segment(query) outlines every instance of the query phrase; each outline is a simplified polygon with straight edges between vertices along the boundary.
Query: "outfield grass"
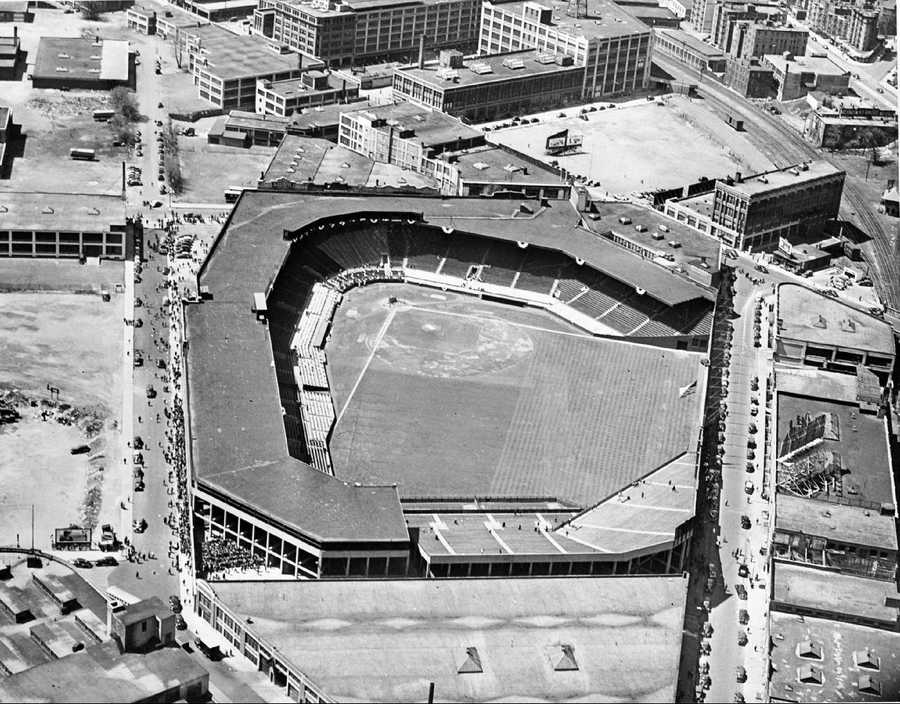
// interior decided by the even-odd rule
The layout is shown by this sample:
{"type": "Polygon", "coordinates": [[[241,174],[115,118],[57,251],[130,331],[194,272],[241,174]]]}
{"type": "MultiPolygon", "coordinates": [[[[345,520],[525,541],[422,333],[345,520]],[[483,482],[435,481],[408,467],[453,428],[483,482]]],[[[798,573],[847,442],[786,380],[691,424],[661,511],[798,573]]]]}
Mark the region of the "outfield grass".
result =
{"type": "Polygon", "coordinates": [[[694,440],[699,400],[696,394],[681,398],[678,390],[698,378],[697,355],[584,336],[546,313],[508,307],[454,294],[439,294],[444,300],[430,298],[425,289],[384,285],[354,290],[339,309],[327,351],[338,420],[330,445],[336,473],[340,478],[367,483],[397,483],[402,497],[456,496],[554,497],[583,505],[598,501],[686,450],[694,440]],[[401,304],[387,306],[389,295],[401,297],[401,304]]]}

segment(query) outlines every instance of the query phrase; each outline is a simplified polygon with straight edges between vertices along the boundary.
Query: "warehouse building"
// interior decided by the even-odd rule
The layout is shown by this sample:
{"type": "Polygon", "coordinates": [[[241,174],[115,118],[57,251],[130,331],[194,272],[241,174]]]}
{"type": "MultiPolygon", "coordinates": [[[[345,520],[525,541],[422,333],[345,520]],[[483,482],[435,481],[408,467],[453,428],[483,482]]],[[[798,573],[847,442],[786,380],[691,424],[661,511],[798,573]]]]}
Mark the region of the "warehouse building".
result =
{"type": "Polygon", "coordinates": [[[479,53],[489,55],[533,48],[542,54],[568,56],[574,60],[574,66],[584,68],[580,100],[585,101],[601,97],[631,94],[648,86],[651,62],[650,55],[653,37],[649,27],[609,0],[587,0],[583,16],[575,17],[567,14],[559,7],[554,8],[529,0],[502,3],[486,1],[483,6],[481,31],[479,39],[479,53]]]}
{"type": "Polygon", "coordinates": [[[851,74],[826,57],[797,56],[787,52],[782,55],[765,55],[764,64],[772,68],[774,79],[777,85],[777,100],[788,101],[800,98],[813,91],[840,95],[848,92],[851,74]]]}
{"type": "Polygon", "coordinates": [[[460,52],[444,51],[439,60],[397,70],[394,75],[393,94],[395,101],[405,101],[473,121],[485,121],[561,107],[582,102],[585,68],[574,64],[572,56],[527,50],[506,55],[477,57],[464,61],[460,52]]]}
{"type": "Polygon", "coordinates": [[[693,35],[678,29],[655,29],[655,35],[654,52],[664,56],[668,56],[676,59],[699,71],[708,71],[716,73],[724,73],[726,69],[726,57],[720,49],[698,39],[693,35]]]}
{"type": "Polygon", "coordinates": [[[18,36],[17,28],[13,26],[13,32],[12,36],[0,36],[0,80],[17,80],[19,71],[26,55],[21,50],[20,40],[18,36]]]}
{"type": "Polygon", "coordinates": [[[207,100],[223,110],[255,110],[257,97],[257,81],[262,80],[275,82],[299,78],[303,68],[295,53],[282,54],[259,37],[235,34],[217,25],[210,24],[192,29],[185,37],[189,54],[189,67],[199,91],[200,98],[207,100]]]}
{"type": "Polygon", "coordinates": [[[897,115],[894,110],[871,107],[847,108],[840,106],[836,108],[821,107],[812,111],[807,115],[804,127],[804,135],[814,146],[832,149],[868,148],[886,145],[896,140],[898,126],[897,115]]]}
{"type": "Polygon", "coordinates": [[[726,180],[718,180],[714,191],[665,202],[666,214],[697,229],[720,239],[729,246],[749,251],[772,250],[778,246],[780,238],[789,239],[823,227],[826,221],[837,217],[839,209],[845,173],[825,161],[817,161],[743,178],[740,174],[726,180]]]}
{"type": "Polygon", "coordinates": [[[127,41],[82,37],[77,38],[63,37],[41,37],[32,74],[34,88],[73,88],[105,90],[122,85],[134,85],[134,55],[130,53],[127,41]]]}
{"type": "Polygon", "coordinates": [[[752,57],[760,58],[766,55],[781,54],[788,52],[797,56],[803,56],[806,52],[808,37],[808,30],[778,25],[770,22],[764,23],[749,21],[739,21],[735,23],[729,52],[731,56],[746,60],[752,57]]]}
{"type": "Polygon", "coordinates": [[[263,79],[257,80],[256,105],[256,112],[283,117],[288,117],[295,112],[324,105],[353,102],[359,99],[359,84],[350,82],[328,70],[307,70],[297,78],[274,82],[263,79]]]}
{"type": "Polygon", "coordinates": [[[253,31],[295,51],[322,59],[330,66],[346,66],[398,59],[404,61],[414,60],[421,47],[430,54],[445,48],[472,49],[477,41],[480,0],[409,0],[405,2],[380,2],[373,0],[260,0],[253,19],[253,31]]]}
{"type": "Polygon", "coordinates": [[[34,15],[31,9],[31,4],[30,0],[3,0],[0,4],[0,22],[6,22],[23,23],[33,21],[34,15]]]}

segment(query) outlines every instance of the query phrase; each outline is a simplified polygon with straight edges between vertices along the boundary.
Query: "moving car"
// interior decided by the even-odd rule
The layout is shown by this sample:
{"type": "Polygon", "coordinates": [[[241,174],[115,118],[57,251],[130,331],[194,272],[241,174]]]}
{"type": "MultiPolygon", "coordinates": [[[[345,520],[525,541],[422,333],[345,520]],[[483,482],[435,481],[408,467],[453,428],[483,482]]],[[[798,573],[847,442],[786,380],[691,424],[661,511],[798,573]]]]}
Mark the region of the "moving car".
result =
{"type": "Polygon", "coordinates": [[[73,560],[72,564],[76,567],[84,569],[90,568],[93,566],[91,562],[83,558],[80,557],[73,560]]]}
{"type": "Polygon", "coordinates": [[[113,567],[118,565],[118,561],[114,557],[110,556],[106,556],[95,561],[94,564],[99,567],[102,566],[109,566],[113,567]]]}

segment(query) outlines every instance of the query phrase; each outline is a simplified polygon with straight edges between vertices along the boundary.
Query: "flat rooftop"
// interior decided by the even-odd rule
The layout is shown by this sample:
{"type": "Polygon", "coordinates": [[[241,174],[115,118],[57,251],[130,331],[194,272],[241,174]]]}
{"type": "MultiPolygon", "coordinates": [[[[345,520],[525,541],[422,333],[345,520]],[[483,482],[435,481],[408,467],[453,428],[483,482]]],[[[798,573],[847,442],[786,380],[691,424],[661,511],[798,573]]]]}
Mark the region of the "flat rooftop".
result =
{"type": "Polygon", "coordinates": [[[791,367],[775,365],[776,387],[780,393],[826,399],[837,402],[854,404],[858,402],[858,384],[857,377],[847,374],[826,372],[816,368],[806,367],[791,367]]]}
{"type": "Polygon", "coordinates": [[[298,71],[298,55],[294,53],[280,54],[261,37],[254,35],[238,35],[218,25],[210,24],[192,30],[191,34],[199,38],[202,44],[199,53],[206,57],[210,73],[224,80],[230,80],[298,71]]]}
{"type": "MultiPolygon", "coordinates": [[[[843,574],[827,570],[813,568],[780,561],[775,561],[774,566],[773,600],[785,605],[807,609],[814,609],[832,613],[878,621],[896,628],[900,611],[897,606],[886,606],[886,598],[898,599],[897,585],[889,582],[843,574]]],[[[773,606],[773,611],[779,607],[773,606]]]]}
{"type": "Polygon", "coordinates": [[[217,582],[209,585],[241,621],[252,618],[251,630],[338,701],[415,702],[427,699],[429,682],[434,682],[438,700],[480,702],[529,698],[538,701],[674,701],[680,651],[687,580],[680,577],[612,577],[600,579],[562,578],[318,581],[296,582],[217,582]],[[571,647],[575,671],[560,669],[564,644],[571,647]],[[466,665],[472,666],[468,649],[474,647],[482,672],[458,672],[466,665]]]}
{"type": "Polygon", "coordinates": [[[228,130],[233,130],[238,131],[246,129],[251,130],[273,130],[286,131],[289,120],[288,118],[273,115],[237,110],[232,110],[224,120],[224,128],[228,130]]]}
{"type": "Polygon", "coordinates": [[[50,79],[113,81],[127,82],[129,77],[129,46],[127,41],[102,39],[98,45],[92,38],[42,37],[39,42],[33,73],[34,77],[50,79]],[[57,70],[62,68],[66,71],[57,70]]]}
{"type": "Polygon", "coordinates": [[[895,353],[894,335],[889,324],[841,301],[818,293],[801,285],[784,283],[778,286],[778,337],[826,347],[840,347],[859,350],[892,358],[895,353]]]}
{"type": "Polygon", "coordinates": [[[51,231],[62,230],[95,232],[108,230],[113,226],[124,226],[126,216],[126,207],[120,196],[112,195],[24,192],[0,192],[0,224],[4,229],[17,230],[51,231]]]}
{"type": "Polygon", "coordinates": [[[772,700],[808,702],[812,704],[845,701],[900,701],[900,634],[873,628],[812,617],[802,617],[772,611],[770,617],[771,648],[770,655],[773,668],[769,689],[772,700]],[[821,684],[800,681],[797,671],[810,665],[822,671],[821,684]],[[867,677],[875,681],[880,690],[880,697],[872,691],[860,692],[860,683],[865,688],[869,683],[867,677]],[[801,653],[808,652],[809,642],[821,653],[821,659],[802,657],[801,653]],[[866,663],[877,665],[877,669],[866,667],[866,663]]]}
{"type": "MultiPolygon", "coordinates": [[[[566,14],[565,7],[556,3],[538,3],[549,9],[555,9],[550,26],[565,34],[576,37],[582,37],[588,40],[601,40],[634,34],[649,33],[651,29],[623,8],[609,0],[587,0],[585,16],[578,18],[566,14]]],[[[494,8],[498,7],[516,16],[522,16],[524,8],[529,0],[516,0],[512,2],[494,3],[494,8]]]]}
{"type": "MultiPolygon", "coordinates": [[[[885,419],[879,419],[876,415],[861,413],[858,403],[841,403],[830,400],[778,393],[777,443],[779,449],[789,432],[792,421],[796,427],[798,417],[805,418],[808,413],[811,418],[823,413],[832,415],[836,420],[838,439],[824,439],[813,448],[813,452],[831,451],[840,456],[842,468],[840,496],[831,496],[823,492],[816,493],[812,498],[839,501],[842,497],[850,501],[861,500],[874,506],[883,503],[893,503],[893,490],[887,428],[885,419]]],[[[779,475],[783,470],[779,466],[779,475]]],[[[796,456],[792,461],[799,461],[796,456]]]]}
{"type": "Polygon", "coordinates": [[[484,141],[483,132],[463,124],[460,120],[444,113],[430,110],[406,102],[398,102],[393,104],[356,110],[351,103],[344,112],[354,112],[356,117],[362,116],[375,120],[385,120],[388,124],[380,129],[387,130],[389,125],[396,130],[411,130],[415,135],[408,138],[428,146],[441,146],[453,144],[458,140],[475,140],[484,141]]]}
{"type": "Polygon", "coordinates": [[[193,14],[171,4],[158,2],[151,0],[141,0],[140,5],[133,9],[139,9],[145,12],[157,12],[157,23],[161,22],[176,27],[195,27],[209,23],[206,19],[193,14]]]}
{"type": "Polygon", "coordinates": [[[575,65],[561,66],[554,62],[540,63],[537,58],[542,52],[535,50],[527,50],[509,54],[482,56],[466,59],[462,68],[455,70],[454,79],[441,78],[438,72],[443,69],[437,61],[426,62],[423,69],[415,66],[398,69],[398,74],[408,75],[439,90],[456,90],[467,87],[516,80],[539,75],[576,71],[585,71],[583,67],[575,65]],[[486,66],[490,69],[479,73],[471,69],[473,65],[486,66]],[[522,65],[517,68],[511,68],[503,63],[518,60],[522,65]]]}
{"type": "Polygon", "coordinates": [[[346,81],[348,88],[355,87],[347,81],[336,74],[328,73],[327,87],[322,89],[315,89],[304,84],[302,78],[297,78],[271,82],[266,85],[267,89],[289,100],[297,97],[323,94],[329,92],[342,89],[346,81]]]}
{"type": "Polygon", "coordinates": [[[691,266],[703,269],[711,275],[719,270],[719,257],[720,241],[702,233],[650,207],[622,201],[592,201],[591,208],[600,218],[595,219],[589,215],[586,221],[592,231],[599,233],[613,232],[622,237],[661,254],[671,255],[674,260],[654,259],[658,264],[665,267],[691,266]],[[623,224],[619,218],[627,218],[631,223],[623,224]],[[678,247],[671,246],[670,242],[678,242],[678,247]]]}
{"type": "Polygon", "coordinates": [[[717,187],[726,187],[730,190],[750,196],[772,192],[783,188],[796,186],[820,179],[830,177],[844,176],[845,172],[829,163],[824,161],[810,161],[803,166],[789,167],[770,171],[745,177],[741,182],[728,183],[718,180],[717,187]]]}
{"type": "Polygon", "coordinates": [[[762,59],[780,73],[813,73],[817,75],[835,76],[848,75],[851,73],[845,70],[829,58],[825,57],[803,56],[798,56],[788,59],[780,54],[766,54],[762,59]]]}
{"type": "Polygon", "coordinates": [[[688,32],[679,29],[661,28],[654,28],[654,32],[659,36],[664,37],[671,41],[679,43],[691,50],[699,54],[708,58],[721,58],[725,56],[722,50],[701,40],[688,32]]]}
{"type": "Polygon", "coordinates": [[[152,698],[182,683],[189,683],[207,676],[207,671],[189,655],[179,648],[165,648],[144,654],[120,653],[114,641],[108,641],[4,678],[0,678],[0,699],[7,701],[97,702],[139,701],[152,698]]]}
{"type": "Polygon", "coordinates": [[[371,108],[372,104],[367,100],[346,104],[335,104],[319,106],[304,109],[299,115],[292,115],[289,119],[290,128],[299,131],[304,131],[319,128],[336,127],[340,122],[340,117],[343,113],[371,108]]]}
{"type": "Polygon", "coordinates": [[[558,173],[549,167],[524,158],[516,152],[493,145],[485,145],[451,153],[455,159],[454,163],[462,179],[468,182],[491,182],[508,181],[517,183],[528,183],[543,184],[564,183],[558,173]]]}
{"type": "Polygon", "coordinates": [[[338,0],[334,4],[332,9],[317,7],[301,0],[288,0],[287,4],[302,8],[303,12],[313,17],[329,17],[338,15],[347,12],[342,8],[347,8],[353,12],[379,11],[395,6],[405,5],[409,6],[416,5],[426,6],[438,4],[443,0],[338,0]]]}
{"type": "Polygon", "coordinates": [[[347,148],[324,139],[291,135],[285,135],[261,180],[262,184],[292,183],[299,187],[307,187],[311,184],[324,186],[330,184],[358,188],[395,188],[401,190],[429,189],[437,193],[437,183],[429,177],[394,165],[378,163],[347,148]]]}
{"type": "Polygon", "coordinates": [[[819,501],[778,493],[776,501],[776,531],[780,530],[825,538],[831,541],[871,547],[886,550],[896,551],[898,547],[896,523],[894,518],[858,507],[819,501]]]}

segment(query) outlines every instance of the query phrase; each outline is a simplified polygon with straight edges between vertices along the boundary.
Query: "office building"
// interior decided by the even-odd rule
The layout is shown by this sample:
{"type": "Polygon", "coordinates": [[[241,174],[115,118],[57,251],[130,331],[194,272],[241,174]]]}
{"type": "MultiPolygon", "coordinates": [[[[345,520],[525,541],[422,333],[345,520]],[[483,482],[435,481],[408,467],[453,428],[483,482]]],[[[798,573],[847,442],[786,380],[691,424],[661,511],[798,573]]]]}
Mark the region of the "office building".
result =
{"type": "Polygon", "coordinates": [[[421,47],[430,54],[445,48],[473,49],[477,40],[480,0],[416,0],[387,4],[370,0],[261,0],[253,15],[253,31],[304,55],[318,57],[332,67],[392,60],[414,61],[421,47]]]}
{"type": "Polygon", "coordinates": [[[488,55],[533,49],[544,55],[558,55],[572,57],[574,66],[584,68],[581,100],[586,101],[606,96],[627,95],[647,87],[650,73],[650,54],[653,37],[650,28],[621,7],[607,0],[586,0],[584,13],[578,17],[566,14],[564,6],[553,7],[528,0],[516,0],[512,2],[488,2],[483,4],[479,49],[479,54],[488,55]]]}
{"type": "Polygon", "coordinates": [[[756,4],[729,0],[718,0],[713,8],[710,33],[712,43],[720,48],[729,55],[734,55],[732,47],[735,37],[736,26],[742,22],[781,24],[785,19],[785,10],[776,4],[760,3],[756,4]]]}

